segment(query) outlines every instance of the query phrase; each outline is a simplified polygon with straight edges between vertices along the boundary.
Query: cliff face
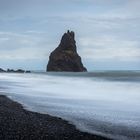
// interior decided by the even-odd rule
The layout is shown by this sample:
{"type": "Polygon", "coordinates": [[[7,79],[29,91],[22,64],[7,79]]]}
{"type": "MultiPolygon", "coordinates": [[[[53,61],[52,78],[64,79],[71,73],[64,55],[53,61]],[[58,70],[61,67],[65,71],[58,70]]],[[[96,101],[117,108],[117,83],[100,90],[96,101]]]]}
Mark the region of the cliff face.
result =
{"type": "Polygon", "coordinates": [[[78,55],[76,47],[75,35],[73,31],[71,32],[69,31],[63,35],[60,43],[58,47],[51,53],[49,57],[49,61],[47,67],[47,71],[61,71],[78,72],[83,72],[88,70],[83,66],[81,59],[82,58],[78,55]]]}

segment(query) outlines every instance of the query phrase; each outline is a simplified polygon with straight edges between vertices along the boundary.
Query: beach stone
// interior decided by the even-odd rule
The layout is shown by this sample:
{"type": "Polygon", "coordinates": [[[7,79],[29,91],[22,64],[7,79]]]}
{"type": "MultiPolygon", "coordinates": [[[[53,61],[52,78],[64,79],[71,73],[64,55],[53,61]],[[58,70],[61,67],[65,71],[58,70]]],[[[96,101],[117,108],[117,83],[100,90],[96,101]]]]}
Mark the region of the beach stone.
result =
{"type": "Polygon", "coordinates": [[[66,121],[56,117],[51,116],[47,114],[41,114],[36,112],[32,112],[24,109],[22,105],[18,103],[13,101],[5,96],[1,95],[0,96],[0,140],[111,140],[100,136],[98,136],[77,130],[75,126],[71,124],[66,121]]]}

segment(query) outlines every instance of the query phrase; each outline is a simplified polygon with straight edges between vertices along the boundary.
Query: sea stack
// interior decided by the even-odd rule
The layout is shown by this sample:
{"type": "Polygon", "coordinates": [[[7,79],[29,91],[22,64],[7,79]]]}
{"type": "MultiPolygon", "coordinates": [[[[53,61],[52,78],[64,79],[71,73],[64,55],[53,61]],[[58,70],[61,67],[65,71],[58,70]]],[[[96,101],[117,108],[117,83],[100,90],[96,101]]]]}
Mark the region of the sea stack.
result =
{"type": "Polygon", "coordinates": [[[75,38],[75,34],[72,30],[71,33],[68,29],[67,33],[63,33],[65,34],[63,35],[60,43],[58,47],[51,53],[49,57],[49,61],[47,67],[47,71],[63,72],[67,71],[65,72],[86,72],[87,70],[83,65],[81,59],[82,58],[78,55],[77,50],[75,38]]]}

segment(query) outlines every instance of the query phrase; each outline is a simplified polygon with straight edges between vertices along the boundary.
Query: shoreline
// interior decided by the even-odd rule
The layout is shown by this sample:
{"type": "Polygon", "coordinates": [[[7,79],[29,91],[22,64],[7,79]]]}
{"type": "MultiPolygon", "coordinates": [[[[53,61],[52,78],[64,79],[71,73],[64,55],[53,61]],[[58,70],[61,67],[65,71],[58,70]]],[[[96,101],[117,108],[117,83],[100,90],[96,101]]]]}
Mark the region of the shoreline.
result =
{"type": "Polygon", "coordinates": [[[5,140],[46,140],[44,139],[51,140],[109,140],[111,139],[107,138],[101,136],[90,134],[86,132],[82,132],[79,130],[77,130],[75,126],[60,118],[48,115],[49,114],[41,114],[36,112],[32,112],[24,109],[23,106],[19,103],[12,100],[11,99],[4,95],[0,95],[0,139],[5,140]]]}

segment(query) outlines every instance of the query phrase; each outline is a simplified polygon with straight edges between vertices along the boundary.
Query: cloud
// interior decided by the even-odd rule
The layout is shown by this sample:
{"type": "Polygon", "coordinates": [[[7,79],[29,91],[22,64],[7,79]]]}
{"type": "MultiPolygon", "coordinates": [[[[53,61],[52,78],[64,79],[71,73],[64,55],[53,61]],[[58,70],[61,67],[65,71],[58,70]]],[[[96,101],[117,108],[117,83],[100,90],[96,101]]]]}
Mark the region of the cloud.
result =
{"type": "Polygon", "coordinates": [[[110,61],[110,60],[123,62],[126,61],[139,61],[140,55],[140,33],[139,29],[140,19],[140,1],[138,0],[95,0],[58,0],[26,0],[22,1],[16,0],[8,1],[10,0],[0,0],[0,60],[14,60],[43,59],[48,59],[49,54],[54,48],[58,46],[60,40],[62,35],[67,29],[74,30],[76,33],[76,38],[78,49],[79,54],[86,60],[110,61]]]}
{"type": "Polygon", "coordinates": [[[78,41],[80,41],[80,46],[82,46],[79,51],[85,59],[89,59],[95,61],[107,61],[107,60],[111,61],[115,60],[113,61],[139,61],[140,57],[140,42],[138,41],[123,40],[119,38],[116,38],[112,36],[101,36],[103,37],[91,38],[82,38],[78,41]]]}
{"type": "Polygon", "coordinates": [[[18,49],[9,51],[5,50],[0,51],[0,61],[1,59],[16,60],[23,60],[36,59],[41,60],[46,59],[46,55],[47,57],[46,52],[47,52],[46,49],[40,48],[33,48],[35,49],[31,48],[20,48],[18,49]]]}
{"type": "Polygon", "coordinates": [[[44,32],[42,36],[42,32],[34,31],[26,31],[21,33],[5,32],[0,32],[0,59],[9,59],[7,60],[14,59],[26,60],[31,59],[47,59],[49,55],[51,48],[52,48],[56,45],[52,43],[51,40],[45,38],[44,32]]]}

